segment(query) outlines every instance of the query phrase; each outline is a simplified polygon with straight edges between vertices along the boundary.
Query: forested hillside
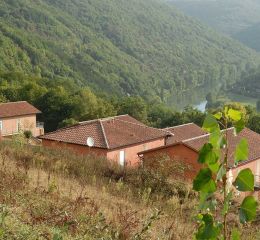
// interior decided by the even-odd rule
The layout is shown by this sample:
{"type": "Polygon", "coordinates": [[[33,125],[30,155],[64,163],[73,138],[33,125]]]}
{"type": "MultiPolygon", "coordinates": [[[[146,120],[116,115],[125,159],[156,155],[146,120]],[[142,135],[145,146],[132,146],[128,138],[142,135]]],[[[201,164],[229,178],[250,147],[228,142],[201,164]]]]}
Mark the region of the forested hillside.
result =
{"type": "Polygon", "coordinates": [[[197,18],[211,26],[217,30],[231,36],[236,39],[240,41],[250,47],[260,52],[260,30],[259,26],[260,22],[260,0],[214,0],[216,1],[208,0],[168,0],[175,4],[180,9],[187,14],[197,18]]]}
{"type": "Polygon", "coordinates": [[[247,96],[254,97],[258,99],[260,99],[260,68],[253,70],[244,76],[242,81],[239,82],[232,86],[232,91],[239,94],[247,96]]]}
{"type": "Polygon", "coordinates": [[[106,0],[102,1],[92,0],[18,0],[0,1],[0,73],[12,71],[35,75],[50,79],[68,79],[74,81],[78,85],[88,85],[97,92],[101,90],[110,94],[125,95],[139,95],[148,100],[158,98],[166,102],[171,95],[182,93],[197,87],[233,84],[240,79],[241,72],[258,62],[258,56],[252,51],[232,40],[216,33],[205,26],[179,12],[173,7],[154,0],[106,0]]]}
{"type": "Polygon", "coordinates": [[[241,31],[234,35],[234,37],[246,45],[260,52],[260,20],[258,23],[251,26],[241,31]]]}

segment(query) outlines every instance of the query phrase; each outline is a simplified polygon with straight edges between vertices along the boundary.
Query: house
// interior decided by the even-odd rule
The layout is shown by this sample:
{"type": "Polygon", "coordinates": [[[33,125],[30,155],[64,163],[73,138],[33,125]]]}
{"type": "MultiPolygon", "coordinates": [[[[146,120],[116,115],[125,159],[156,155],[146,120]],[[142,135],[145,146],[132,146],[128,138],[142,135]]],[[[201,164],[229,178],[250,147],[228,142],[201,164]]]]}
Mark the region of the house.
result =
{"type": "Polygon", "coordinates": [[[93,153],[99,155],[104,156],[111,160],[117,161],[121,165],[135,166],[139,164],[140,160],[137,153],[141,151],[162,146],[164,146],[169,133],[163,130],[149,127],[128,115],[122,115],[113,117],[88,121],[82,122],[74,126],[63,128],[53,132],[48,133],[40,137],[42,140],[43,146],[52,147],[68,148],[78,153],[83,154],[93,153]],[[87,141],[89,138],[93,139],[93,146],[89,148],[87,141]]]}
{"type": "Polygon", "coordinates": [[[15,102],[1,103],[0,106],[0,126],[1,136],[6,137],[8,137],[17,134],[22,131],[29,130],[30,130],[35,137],[44,134],[44,128],[43,124],[36,121],[36,115],[42,112],[27,102],[25,101],[21,101],[19,102],[15,102]]]}
{"type": "Polygon", "coordinates": [[[167,140],[166,145],[175,143],[179,142],[192,138],[200,136],[207,134],[207,132],[205,131],[197,125],[193,123],[189,123],[185,124],[172,127],[166,128],[164,130],[169,132],[171,135],[167,140]]]}
{"type": "MultiPolygon", "coordinates": [[[[250,168],[255,176],[256,181],[255,186],[256,190],[260,190],[260,134],[254,132],[246,128],[235,137],[234,128],[229,128],[227,133],[230,150],[229,151],[228,159],[230,159],[229,164],[231,172],[232,178],[235,178],[241,169],[250,168]],[[240,162],[236,167],[232,161],[234,154],[236,146],[242,138],[247,139],[249,146],[249,155],[247,160],[240,162]]],[[[184,175],[185,179],[193,179],[197,174],[201,167],[201,165],[197,161],[200,149],[204,146],[203,145],[209,141],[209,134],[184,140],[183,141],[143,151],[138,153],[144,164],[149,164],[149,159],[154,159],[155,156],[160,156],[165,155],[174,161],[182,161],[186,165],[191,167],[186,171],[184,175]]]]}

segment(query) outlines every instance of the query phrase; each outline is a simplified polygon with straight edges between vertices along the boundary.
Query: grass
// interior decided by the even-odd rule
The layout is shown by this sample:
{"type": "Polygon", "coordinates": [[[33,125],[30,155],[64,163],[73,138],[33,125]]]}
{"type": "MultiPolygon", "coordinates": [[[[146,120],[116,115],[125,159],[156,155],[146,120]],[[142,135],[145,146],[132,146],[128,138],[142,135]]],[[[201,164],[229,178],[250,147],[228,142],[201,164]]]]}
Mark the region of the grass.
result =
{"type": "MultiPolygon", "coordinates": [[[[196,194],[192,192],[190,184],[170,177],[171,173],[163,171],[159,168],[156,172],[148,169],[133,169],[124,171],[104,159],[93,156],[76,156],[69,152],[28,146],[13,140],[13,142],[0,142],[0,239],[19,239],[23,240],[48,239],[52,240],[77,239],[161,239],[166,240],[191,239],[196,226],[193,220],[196,211],[197,199],[196,194]]],[[[244,230],[245,239],[260,239],[259,231],[256,222],[244,230]]],[[[174,165],[171,169],[175,175],[179,174],[180,166],[174,165]]]]}

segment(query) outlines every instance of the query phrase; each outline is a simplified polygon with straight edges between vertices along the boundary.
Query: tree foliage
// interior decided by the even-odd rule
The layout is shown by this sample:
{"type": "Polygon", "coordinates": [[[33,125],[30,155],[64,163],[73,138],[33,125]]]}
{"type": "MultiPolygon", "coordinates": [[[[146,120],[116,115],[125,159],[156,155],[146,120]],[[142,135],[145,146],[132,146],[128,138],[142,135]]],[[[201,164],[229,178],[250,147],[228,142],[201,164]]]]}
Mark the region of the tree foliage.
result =
{"type": "MultiPolygon", "coordinates": [[[[244,126],[243,115],[241,111],[232,108],[232,106],[226,106],[223,111],[219,112],[214,115],[209,114],[204,121],[203,128],[209,132],[209,142],[203,146],[199,153],[198,162],[203,165],[193,182],[193,189],[200,193],[200,206],[199,204],[200,213],[197,217],[198,223],[198,229],[196,235],[196,239],[201,240],[209,239],[214,240],[222,239],[226,240],[234,237],[232,228],[228,221],[228,216],[234,195],[236,191],[245,192],[254,192],[255,182],[253,173],[249,168],[241,170],[236,177],[235,181],[229,177],[229,171],[236,167],[239,162],[244,161],[248,159],[248,145],[246,140],[242,139],[236,148],[235,156],[229,154],[231,142],[229,144],[228,129],[229,123],[233,124],[236,134],[242,130],[244,126]],[[221,201],[217,202],[217,194],[222,196],[221,201]],[[225,129],[220,131],[220,126],[225,129]],[[232,188],[231,181],[235,188],[232,188]]],[[[244,198],[239,210],[239,219],[242,224],[255,220],[256,212],[258,204],[256,200],[252,195],[244,198]]],[[[237,234],[235,239],[239,239],[239,234],[237,234]]]]}
{"type": "MultiPolygon", "coordinates": [[[[72,80],[81,85],[87,86],[95,90],[101,90],[111,94],[139,96],[147,100],[158,98],[165,102],[170,101],[172,95],[177,95],[189,91],[192,96],[193,90],[203,86],[209,88],[221,85],[230,85],[240,80],[242,71],[248,66],[254,66],[259,59],[256,54],[238,43],[214,32],[204,25],[184,15],[168,4],[154,0],[123,0],[119,1],[109,0],[102,1],[90,0],[41,0],[37,1],[29,0],[21,0],[19,1],[1,1],[0,6],[0,71],[17,71],[32,75],[41,76],[55,81],[59,78],[72,80]]],[[[37,94],[37,89],[29,95],[37,94]]]]}

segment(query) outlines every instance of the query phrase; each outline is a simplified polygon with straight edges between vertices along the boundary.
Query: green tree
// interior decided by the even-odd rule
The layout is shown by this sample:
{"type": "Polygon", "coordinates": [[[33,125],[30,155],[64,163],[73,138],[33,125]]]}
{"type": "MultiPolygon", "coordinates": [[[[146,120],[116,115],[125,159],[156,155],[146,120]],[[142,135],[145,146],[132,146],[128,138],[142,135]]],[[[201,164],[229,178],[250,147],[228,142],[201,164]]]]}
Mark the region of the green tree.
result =
{"type": "Polygon", "coordinates": [[[257,102],[256,107],[258,112],[260,112],[260,98],[257,102]]]}
{"type": "Polygon", "coordinates": [[[147,122],[148,113],[147,112],[147,106],[144,100],[140,97],[127,97],[122,100],[122,101],[118,103],[118,113],[121,114],[128,114],[137,119],[143,122],[147,122]]]}
{"type": "MultiPolygon", "coordinates": [[[[209,142],[204,145],[200,151],[198,161],[203,166],[193,181],[193,190],[200,192],[200,206],[199,204],[200,213],[197,217],[198,221],[198,229],[196,235],[196,239],[200,240],[204,240],[208,239],[212,240],[223,239],[240,239],[232,236],[232,230],[230,225],[227,220],[230,208],[230,204],[235,191],[230,184],[230,180],[228,177],[228,173],[232,167],[237,165],[240,162],[248,159],[248,144],[245,139],[241,139],[236,148],[234,155],[232,160],[229,153],[230,149],[230,145],[228,135],[228,127],[231,122],[234,125],[236,133],[242,132],[244,125],[243,113],[230,107],[225,107],[223,111],[219,112],[214,115],[209,114],[204,121],[203,128],[210,133],[209,142]],[[216,193],[221,194],[224,200],[219,203],[216,201],[216,193]],[[220,131],[220,125],[224,127],[224,131],[220,131]]],[[[250,168],[241,170],[233,183],[235,189],[241,192],[254,192],[254,176],[250,168]]],[[[253,196],[249,196],[244,198],[239,210],[239,218],[241,223],[244,224],[255,219],[257,207],[257,202],[253,196]]]]}

